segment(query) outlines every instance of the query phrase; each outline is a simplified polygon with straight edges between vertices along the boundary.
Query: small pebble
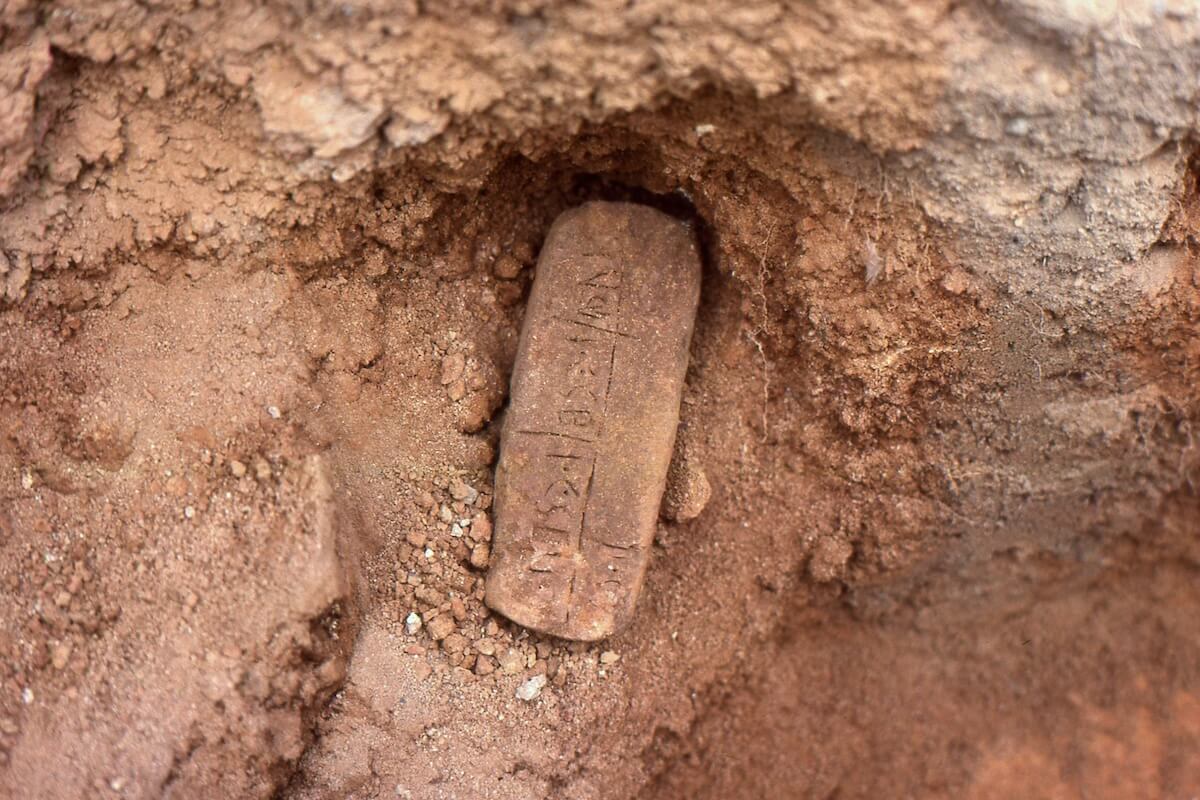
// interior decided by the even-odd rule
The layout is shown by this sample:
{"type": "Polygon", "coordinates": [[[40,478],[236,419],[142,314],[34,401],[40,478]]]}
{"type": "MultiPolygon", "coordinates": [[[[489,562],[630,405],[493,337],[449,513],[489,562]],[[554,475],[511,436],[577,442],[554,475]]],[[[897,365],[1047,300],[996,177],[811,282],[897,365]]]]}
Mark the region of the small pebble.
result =
{"type": "Polygon", "coordinates": [[[64,642],[55,646],[52,652],[51,662],[54,669],[61,670],[65,668],[69,660],[72,648],[70,642],[64,642]]]}
{"type": "Polygon", "coordinates": [[[841,579],[844,575],[849,561],[853,555],[853,547],[850,543],[840,539],[830,538],[823,538],[817,543],[809,564],[809,573],[818,582],[829,582],[841,579]]]}
{"type": "Polygon", "coordinates": [[[539,674],[530,678],[518,687],[516,691],[516,697],[524,701],[529,702],[537,698],[546,684],[547,680],[545,675],[539,674]]]}
{"type": "Polygon", "coordinates": [[[520,652],[520,651],[514,648],[509,648],[500,654],[499,659],[500,668],[506,674],[516,674],[526,667],[525,659],[520,652]]]}
{"type": "Polygon", "coordinates": [[[511,254],[503,254],[493,263],[493,272],[496,277],[507,280],[511,280],[517,278],[520,274],[522,270],[522,265],[520,261],[511,254]]]}
{"type": "Polygon", "coordinates": [[[410,635],[414,635],[420,631],[423,624],[420,615],[414,611],[409,614],[405,620],[405,630],[410,635]]]}
{"type": "Polygon", "coordinates": [[[417,530],[407,532],[406,536],[406,540],[412,547],[420,549],[424,547],[426,543],[426,535],[424,532],[417,530]]]}
{"type": "Polygon", "coordinates": [[[455,627],[452,617],[445,615],[441,615],[428,622],[427,627],[432,638],[438,641],[443,640],[453,632],[455,627]]]}
{"type": "Polygon", "coordinates": [[[471,550],[470,559],[470,564],[477,569],[485,569],[488,565],[490,558],[490,546],[486,543],[480,543],[471,550]]]}
{"type": "Polygon", "coordinates": [[[450,482],[449,490],[453,499],[469,504],[473,504],[478,498],[478,491],[463,481],[456,479],[450,482]]]}
{"type": "Polygon", "coordinates": [[[231,474],[236,478],[240,478],[246,475],[247,471],[246,465],[242,462],[236,459],[231,461],[229,465],[231,474]]]}
{"type": "Polygon", "coordinates": [[[495,661],[490,657],[485,655],[481,655],[475,660],[474,670],[475,674],[481,676],[489,675],[495,671],[495,661]]]}
{"type": "Polygon", "coordinates": [[[601,654],[599,659],[601,664],[606,665],[610,665],[619,661],[620,655],[615,652],[610,650],[611,651],[605,651],[601,654]]]}
{"type": "Polygon", "coordinates": [[[442,362],[440,380],[443,385],[449,385],[459,380],[463,373],[465,366],[465,357],[460,353],[453,353],[445,357],[442,362]]]}
{"type": "Polygon", "coordinates": [[[1030,124],[1028,120],[1022,117],[1016,117],[1008,122],[1005,129],[1008,134],[1013,136],[1020,137],[1026,136],[1030,130],[1030,124]]]}
{"type": "Polygon", "coordinates": [[[273,419],[279,419],[281,415],[280,409],[276,406],[272,405],[267,407],[267,412],[269,416],[273,419]]]}
{"type": "Polygon", "coordinates": [[[473,537],[478,541],[484,542],[490,541],[492,534],[492,524],[488,516],[484,513],[479,513],[474,517],[471,527],[473,537]]]}

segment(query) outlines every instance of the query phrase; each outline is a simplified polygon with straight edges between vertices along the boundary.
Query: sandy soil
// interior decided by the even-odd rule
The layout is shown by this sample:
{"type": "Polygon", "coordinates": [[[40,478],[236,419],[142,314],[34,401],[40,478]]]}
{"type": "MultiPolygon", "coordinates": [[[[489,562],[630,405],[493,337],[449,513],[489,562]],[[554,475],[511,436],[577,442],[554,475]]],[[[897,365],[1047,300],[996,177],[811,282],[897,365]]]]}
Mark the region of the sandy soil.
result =
{"type": "Polygon", "coordinates": [[[159,2],[0,2],[0,796],[18,798],[412,798],[1185,798],[1200,793],[1200,196],[1196,155],[1200,22],[1183,2],[666,2],[159,2]],[[635,623],[600,645],[570,644],[524,632],[483,606],[496,445],[531,272],[548,226],[561,211],[593,198],[640,200],[695,222],[705,254],[703,287],[668,494],[635,623]]]}

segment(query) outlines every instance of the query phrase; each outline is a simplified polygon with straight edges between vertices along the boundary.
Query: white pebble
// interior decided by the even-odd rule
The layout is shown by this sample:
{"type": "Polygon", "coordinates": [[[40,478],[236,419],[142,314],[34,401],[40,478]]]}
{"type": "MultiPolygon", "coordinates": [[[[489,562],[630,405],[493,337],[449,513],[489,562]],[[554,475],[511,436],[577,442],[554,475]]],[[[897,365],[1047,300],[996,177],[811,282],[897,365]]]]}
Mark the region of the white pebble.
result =
{"type": "Polygon", "coordinates": [[[422,620],[419,614],[415,612],[411,612],[407,617],[405,621],[405,626],[406,632],[410,635],[415,635],[422,627],[422,620]]]}
{"type": "Polygon", "coordinates": [[[272,405],[267,407],[267,412],[271,418],[275,419],[279,419],[281,415],[280,409],[276,406],[272,405]]]}
{"type": "Polygon", "coordinates": [[[529,702],[537,698],[547,681],[545,675],[538,674],[530,678],[518,687],[516,691],[516,697],[524,701],[529,702]]]}
{"type": "Polygon", "coordinates": [[[1030,131],[1030,124],[1028,120],[1022,117],[1016,117],[1009,121],[1006,127],[1006,132],[1010,135],[1020,137],[1026,136],[1030,131]]]}

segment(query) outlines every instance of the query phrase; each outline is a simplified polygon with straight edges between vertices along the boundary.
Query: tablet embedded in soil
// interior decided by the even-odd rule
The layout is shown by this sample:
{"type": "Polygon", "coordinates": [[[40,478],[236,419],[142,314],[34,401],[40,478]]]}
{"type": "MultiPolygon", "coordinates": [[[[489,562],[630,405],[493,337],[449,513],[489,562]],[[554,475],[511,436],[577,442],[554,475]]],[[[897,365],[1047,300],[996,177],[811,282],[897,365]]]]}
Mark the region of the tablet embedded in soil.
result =
{"type": "Polygon", "coordinates": [[[496,526],[493,557],[487,580],[487,605],[526,627],[567,639],[596,641],[617,631],[630,620],[642,585],[673,446],[701,279],[699,254],[689,225],[654,209],[631,203],[592,202],[562,214],[551,228],[538,263],[511,382],[511,401],[502,435],[496,478],[496,526]]]}

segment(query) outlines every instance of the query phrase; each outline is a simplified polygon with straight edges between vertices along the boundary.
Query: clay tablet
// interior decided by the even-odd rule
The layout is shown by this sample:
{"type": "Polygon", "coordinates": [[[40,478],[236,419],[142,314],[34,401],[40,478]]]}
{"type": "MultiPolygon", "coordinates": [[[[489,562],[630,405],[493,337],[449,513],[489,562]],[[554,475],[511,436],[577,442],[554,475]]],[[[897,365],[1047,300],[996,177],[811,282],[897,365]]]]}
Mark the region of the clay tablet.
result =
{"type": "Polygon", "coordinates": [[[671,456],[699,293],[701,268],[693,235],[686,224],[652,208],[629,203],[592,202],[562,214],[552,226],[539,259],[511,381],[510,406],[503,429],[497,470],[493,554],[486,585],[486,604],[523,626],[568,639],[596,641],[617,631],[630,620],[642,584],[671,456]]]}

